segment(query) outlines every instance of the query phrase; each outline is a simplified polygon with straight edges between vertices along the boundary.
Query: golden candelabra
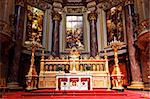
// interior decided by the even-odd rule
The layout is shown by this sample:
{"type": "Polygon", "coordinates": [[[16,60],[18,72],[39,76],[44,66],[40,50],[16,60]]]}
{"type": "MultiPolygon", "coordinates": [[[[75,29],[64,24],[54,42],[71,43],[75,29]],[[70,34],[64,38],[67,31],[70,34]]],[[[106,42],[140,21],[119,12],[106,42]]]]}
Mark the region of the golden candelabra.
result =
{"type": "Polygon", "coordinates": [[[27,90],[38,89],[36,88],[38,75],[37,74],[34,62],[35,61],[34,56],[35,58],[35,52],[37,48],[42,48],[42,45],[39,43],[40,41],[39,37],[41,37],[35,33],[32,33],[32,37],[31,40],[33,41],[29,42],[25,42],[26,44],[31,46],[31,62],[28,74],[26,75],[26,79],[27,89],[26,87],[27,90]]]}
{"type": "Polygon", "coordinates": [[[122,75],[118,64],[119,60],[118,62],[118,49],[119,49],[124,45],[126,44],[123,42],[117,41],[115,38],[114,41],[112,41],[108,47],[112,48],[114,51],[114,60],[115,64],[111,75],[112,79],[112,85],[113,85],[112,89],[123,90],[124,89],[122,85],[123,83],[123,73],[122,75]]]}

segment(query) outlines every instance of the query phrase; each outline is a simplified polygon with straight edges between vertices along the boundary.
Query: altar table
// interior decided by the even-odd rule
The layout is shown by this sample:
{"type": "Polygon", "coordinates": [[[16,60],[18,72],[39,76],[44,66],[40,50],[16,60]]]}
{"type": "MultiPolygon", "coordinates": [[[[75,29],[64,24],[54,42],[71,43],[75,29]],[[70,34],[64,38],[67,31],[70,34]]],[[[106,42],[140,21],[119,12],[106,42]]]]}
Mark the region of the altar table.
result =
{"type": "Polygon", "coordinates": [[[92,90],[92,75],[90,74],[85,73],[81,74],[63,73],[65,74],[57,74],[56,77],[56,90],[92,90]]]}

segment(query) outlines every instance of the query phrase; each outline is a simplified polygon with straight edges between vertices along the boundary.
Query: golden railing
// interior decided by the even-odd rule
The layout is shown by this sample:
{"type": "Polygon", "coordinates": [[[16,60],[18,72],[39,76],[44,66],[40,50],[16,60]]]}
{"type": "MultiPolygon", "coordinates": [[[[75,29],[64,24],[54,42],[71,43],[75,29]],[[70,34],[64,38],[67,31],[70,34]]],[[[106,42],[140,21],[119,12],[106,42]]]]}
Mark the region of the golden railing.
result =
{"type": "Polygon", "coordinates": [[[66,69],[70,71],[74,70],[73,69],[73,65],[75,64],[76,71],[107,71],[108,73],[108,62],[107,57],[104,59],[100,59],[100,57],[96,56],[98,57],[86,57],[86,56],[81,58],[77,60],[73,60],[68,58],[64,58],[64,55],[63,58],[56,57],[54,58],[53,56],[49,56],[49,58],[48,59],[44,59],[44,56],[42,56],[41,60],[40,71],[41,73],[45,72],[56,71],[65,71],[66,69]]]}

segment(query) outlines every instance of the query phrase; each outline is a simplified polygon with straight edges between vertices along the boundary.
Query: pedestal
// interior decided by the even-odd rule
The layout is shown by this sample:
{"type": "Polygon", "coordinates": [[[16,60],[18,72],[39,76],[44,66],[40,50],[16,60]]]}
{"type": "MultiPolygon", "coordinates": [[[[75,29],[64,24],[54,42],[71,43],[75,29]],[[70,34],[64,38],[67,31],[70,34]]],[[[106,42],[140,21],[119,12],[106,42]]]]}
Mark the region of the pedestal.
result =
{"type": "Polygon", "coordinates": [[[13,90],[22,90],[23,88],[19,86],[19,83],[17,82],[10,82],[12,83],[7,83],[7,85],[8,89],[13,90]]]}
{"type": "Polygon", "coordinates": [[[129,89],[143,89],[144,87],[144,83],[142,82],[131,82],[131,85],[126,88],[129,89]]]}
{"type": "Polygon", "coordinates": [[[123,86],[122,88],[123,81],[122,78],[123,80],[123,75],[111,75],[112,77],[112,82],[113,86],[112,89],[119,90],[124,90],[123,86]]]}
{"type": "Polygon", "coordinates": [[[37,83],[38,75],[31,75],[33,76],[27,75],[26,78],[27,79],[26,82],[27,86],[26,90],[32,90],[37,89],[37,83]]]}

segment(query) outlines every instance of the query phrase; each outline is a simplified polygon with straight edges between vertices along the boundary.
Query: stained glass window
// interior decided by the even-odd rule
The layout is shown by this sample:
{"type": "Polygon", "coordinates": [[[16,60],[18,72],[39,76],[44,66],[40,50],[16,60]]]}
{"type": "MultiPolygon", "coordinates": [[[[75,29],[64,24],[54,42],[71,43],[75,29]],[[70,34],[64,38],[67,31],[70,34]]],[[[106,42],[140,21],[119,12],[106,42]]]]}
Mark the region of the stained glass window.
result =
{"type": "Polygon", "coordinates": [[[66,43],[65,48],[67,49],[71,49],[74,45],[77,49],[81,50],[84,49],[83,34],[83,16],[81,15],[75,15],[77,16],[73,15],[67,15],[66,18],[66,32],[65,41],[66,41],[65,45],[66,43]]]}
{"type": "Polygon", "coordinates": [[[123,12],[122,5],[121,7],[120,5],[112,8],[108,11],[107,12],[107,20],[106,18],[107,22],[107,42],[109,43],[115,39],[119,41],[122,41],[123,43],[124,39],[124,34],[123,30],[124,32],[123,27],[123,12]]]}
{"type": "Polygon", "coordinates": [[[25,41],[31,41],[31,37],[33,32],[37,34],[38,36],[39,34],[40,40],[42,43],[42,39],[43,25],[43,21],[44,11],[34,7],[28,5],[27,8],[27,17],[26,32],[25,41]]]}

